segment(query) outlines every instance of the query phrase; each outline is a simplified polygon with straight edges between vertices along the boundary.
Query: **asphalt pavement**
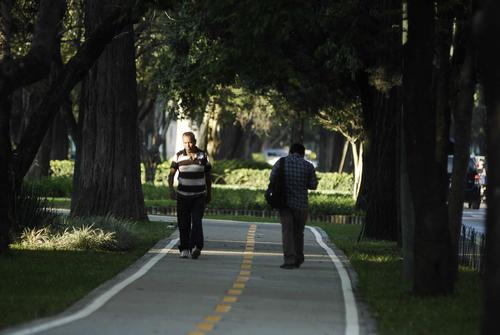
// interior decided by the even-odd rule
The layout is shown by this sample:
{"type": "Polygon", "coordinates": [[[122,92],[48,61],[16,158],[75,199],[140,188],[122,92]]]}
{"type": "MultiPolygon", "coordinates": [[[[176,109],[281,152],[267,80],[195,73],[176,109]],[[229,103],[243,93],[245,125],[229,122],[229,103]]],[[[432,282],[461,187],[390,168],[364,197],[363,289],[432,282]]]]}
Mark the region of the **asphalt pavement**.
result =
{"type": "MultiPolygon", "coordinates": [[[[199,259],[181,259],[177,248],[178,232],[160,242],[143,257],[116,277],[97,288],[62,314],[49,318],[34,321],[0,333],[14,335],[43,334],[61,335],[76,334],[163,334],[186,335],[222,334],[298,335],[311,334],[375,334],[375,323],[355,291],[356,275],[344,255],[328,239],[325,233],[318,228],[308,227],[305,233],[305,262],[300,269],[286,270],[278,267],[282,263],[281,228],[280,224],[238,222],[206,219],[204,223],[205,247],[199,259]]],[[[152,216],[151,219],[169,222],[176,220],[171,217],[152,216]]]]}

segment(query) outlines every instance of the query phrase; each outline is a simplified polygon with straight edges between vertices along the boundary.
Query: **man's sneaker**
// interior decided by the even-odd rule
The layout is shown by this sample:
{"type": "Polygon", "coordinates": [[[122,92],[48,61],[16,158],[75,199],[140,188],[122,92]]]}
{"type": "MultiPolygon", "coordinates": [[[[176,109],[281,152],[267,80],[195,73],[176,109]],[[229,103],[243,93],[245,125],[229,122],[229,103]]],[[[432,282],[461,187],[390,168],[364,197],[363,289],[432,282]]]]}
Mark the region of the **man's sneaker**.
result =
{"type": "Polygon", "coordinates": [[[288,269],[288,270],[296,268],[295,267],[295,265],[294,264],[282,263],[284,264],[280,265],[280,268],[284,269],[288,269]]]}
{"type": "Polygon", "coordinates": [[[196,259],[200,256],[201,252],[201,250],[195,247],[192,252],[191,255],[192,259],[196,259]]]}
{"type": "Polygon", "coordinates": [[[180,254],[180,258],[188,258],[190,253],[189,254],[189,250],[185,249],[187,250],[182,250],[180,254]]]}

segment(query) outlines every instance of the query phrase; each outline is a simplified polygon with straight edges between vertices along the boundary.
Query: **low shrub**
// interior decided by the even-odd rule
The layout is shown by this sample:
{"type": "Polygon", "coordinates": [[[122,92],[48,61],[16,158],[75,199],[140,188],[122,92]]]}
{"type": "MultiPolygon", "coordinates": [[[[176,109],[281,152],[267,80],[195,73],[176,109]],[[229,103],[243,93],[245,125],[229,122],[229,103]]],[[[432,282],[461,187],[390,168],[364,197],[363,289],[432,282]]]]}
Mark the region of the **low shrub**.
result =
{"type": "Polygon", "coordinates": [[[26,228],[23,232],[18,242],[24,248],[28,249],[61,250],[95,250],[118,251],[131,250],[136,244],[138,239],[131,224],[125,221],[116,219],[112,217],[109,216],[105,217],[77,218],[66,217],[62,219],[55,220],[52,225],[41,228],[26,228]]]}
{"type": "MultiPolygon", "coordinates": [[[[266,189],[268,185],[271,169],[264,170],[248,169],[236,169],[225,172],[224,180],[226,184],[233,185],[237,185],[245,187],[250,187],[258,189],[266,189]]],[[[317,172],[317,177],[319,178],[318,189],[320,191],[335,191],[336,193],[347,194],[351,194],[353,187],[353,178],[352,174],[342,173],[325,173],[317,172]]]]}
{"type": "Polygon", "coordinates": [[[72,160],[51,160],[50,163],[50,175],[54,177],[67,177],[72,178],[74,170],[74,161],[72,160]]]}
{"type": "Polygon", "coordinates": [[[271,169],[265,169],[260,170],[254,169],[236,169],[225,172],[224,179],[225,184],[232,185],[236,185],[244,187],[252,187],[258,189],[266,189],[269,183],[269,179],[271,171],[271,169]]]}
{"type": "Polygon", "coordinates": [[[339,193],[352,194],[354,181],[353,179],[353,175],[348,173],[341,173],[331,172],[327,173],[317,172],[317,175],[319,179],[318,190],[323,191],[336,191],[339,193]]]}
{"type": "Polygon", "coordinates": [[[73,184],[72,183],[72,176],[66,176],[63,175],[59,176],[54,176],[46,178],[42,178],[37,180],[24,180],[24,187],[32,189],[36,189],[39,194],[45,197],[71,197],[73,184]]]}
{"type": "MultiPolygon", "coordinates": [[[[154,180],[153,184],[156,185],[168,185],[168,176],[170,172],[171,161],[167,160],[158,165],[156,171],[154,180]]],[[[142,184],[146,184],[145,173],[145,169],[144,164],[141,163],[141,180],[142,184]]]]}
{"type": "Polygon", "coordinates": [[[233,159],[231,160],[217,160],[212,163],[213,167],[213,173],[216,174],[221,175],[229,171],[237,169],[247,169],[264,170],[272,168],[267,162],[252,160],[247,160],[233,159]]]}

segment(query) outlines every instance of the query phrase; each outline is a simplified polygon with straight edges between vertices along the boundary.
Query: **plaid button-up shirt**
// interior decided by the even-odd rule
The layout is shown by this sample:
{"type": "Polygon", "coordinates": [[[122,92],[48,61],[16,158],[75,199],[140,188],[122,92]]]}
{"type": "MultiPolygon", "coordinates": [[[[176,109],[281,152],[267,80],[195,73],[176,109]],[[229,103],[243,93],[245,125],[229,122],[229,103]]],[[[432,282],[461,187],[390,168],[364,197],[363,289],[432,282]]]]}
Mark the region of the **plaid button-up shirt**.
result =
{"type": "Polygon", "coordinates": [[[281,160],[280,160],[273,166],[270,178],[271,183],[277,176],[279,169],[280,161],[284,160],[285,164],[284,169],[287,207],[294,209],[308,209],[308,189],[317,189],[318,182],[314,167],[311,163],[305,160],[298,153],[293,153],[281,160]]]}

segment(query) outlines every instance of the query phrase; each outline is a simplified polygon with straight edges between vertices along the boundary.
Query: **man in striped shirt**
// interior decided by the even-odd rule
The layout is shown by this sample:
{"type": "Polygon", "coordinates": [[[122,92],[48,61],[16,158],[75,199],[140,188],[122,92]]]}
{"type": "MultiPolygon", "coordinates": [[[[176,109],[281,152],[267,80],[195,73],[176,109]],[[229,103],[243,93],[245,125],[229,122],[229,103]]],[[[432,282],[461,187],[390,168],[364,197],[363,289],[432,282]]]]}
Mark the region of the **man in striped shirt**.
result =
{"type": "Polygon", "coordinates": [[[184,150],[179,151],[173,158],[168,179],[170,194],[171,198],[177,201],[177,218],[180,237],[179,249],[181,254],[181,258],[188,258],[190,254],[193,259],[197,259],[200,255],[203,248],[204,240],[202,224],[202,219],[206,204],[210,202],[211,198],[211,166],[208,160],[207,154],[196,146],[196,140],[195,135],[191,132],[185,132],[182,137],[183,139],[184,150]],[[178,172],[178,187],[176,192],[173,185],[175,173],[178,172]]]}

